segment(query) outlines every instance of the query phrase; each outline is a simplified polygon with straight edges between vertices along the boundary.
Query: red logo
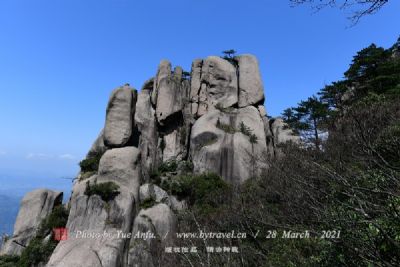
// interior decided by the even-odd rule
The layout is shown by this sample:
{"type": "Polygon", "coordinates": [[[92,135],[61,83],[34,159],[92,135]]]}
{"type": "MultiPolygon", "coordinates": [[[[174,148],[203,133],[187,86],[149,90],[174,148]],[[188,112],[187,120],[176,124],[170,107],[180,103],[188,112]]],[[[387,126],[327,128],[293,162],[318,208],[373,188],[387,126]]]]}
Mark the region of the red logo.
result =
{"type": "Polygon", "coordinates": [[[54,228],[53,231],[54,236],[54,240],[58,241],[67,240],[68,238],[68,229],[66,228],[54,228]]]}

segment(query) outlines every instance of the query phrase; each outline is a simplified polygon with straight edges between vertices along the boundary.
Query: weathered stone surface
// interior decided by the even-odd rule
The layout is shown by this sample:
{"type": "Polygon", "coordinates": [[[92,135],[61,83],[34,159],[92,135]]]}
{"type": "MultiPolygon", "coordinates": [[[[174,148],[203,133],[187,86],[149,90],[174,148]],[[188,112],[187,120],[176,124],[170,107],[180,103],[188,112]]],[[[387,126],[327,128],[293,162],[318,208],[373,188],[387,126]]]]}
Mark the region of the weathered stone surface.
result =
{"type": "Polygon", "coordinates": [[[137,238],[132,238],[129,245],[128,258],[128,266],[142,267],[143,266],[159,266],[158,261],[164,247],[172,244],[174,235],[176,231],[176,220],[175,216],[169,207],[163,203],[159,203],[152,207],[140,211],[137,217],[135,218],[132,233],[137,238]],[[147,234],[149,236],[141,237],[143,233],[147,234]]]}
{"type": "Polygon", "coordinates": [[[158,266],[158,261],[159,257],[162,252],[161,243],[159,238],[155,238],[156,236],[156,230],[150,218],[140,215],[135,218],[132,234],[139,236],[144,233],[153,235],[148,238],[144,237],[140,238],[132,238],[130,242],[128,254],[128,267],[149,267],[158,266]]]}
{"type": "Polygon", "coordinates": [[[287,124],[280,118],[277,118],[272,121],[271,122],[271,130],[273,135],[274,141],[274,145],[277,145],[281,143],[289,142],[289,141],[297,143],[301,141],[300,140],[299,136],[294,135],[293,131],[289,128],[287,124]]]}
{"type": "Polygon", "coordinates": [[[162,79],[159,83],[157,100],[156,115],[158,121],[160,125],[164,125],[167,119],[173,115],[178,112],[182,112],[183,107],[183,103],[182,99],[183,93],[181,83],[181,81],[170,77],[162,79]]]}
{"type": "Polygon", "coordinates": [[[244,107],[260,103],[264,101],[264,90],[259,68],[258,62],[255,56],[248,54],[235,57],[238,63],[239,83],[239,92],[238,107],[244,107]]]}
{"type": "Polygon", "coordinates": [[[220,175],[227,181],[236,184],[243,182],[260,171],[264,166],[262,158],[267,153],[266,140],[263,122],[258,110],[254,106],[249,106],[245,108],[228,110],[223,112],[219,110],[215,110],[207,113],[197,120],[192,128],[191,139],[191,154],[194,166],[194,171],[200,173],[209,171],[214,172],[220,175]],[[241,122],[250,129],[252,134],[256,136],[256,142],[252,144],[250,141],[250,137],[240,132],[240,126],[241,122]],[[216,126],[220,123],[220,127],[216,126]]]}
{"type": "Polygon", "coordinates": [[[172,211],[167,204],[163,203],[159,203],[154,206],[147,209],[144,209],[139,212],[138,217],[145,217],[149,218],[151,222],[155,229],[157,237],[158,237],[163,245],[170,244],[172,243],[176,230],[176,216],[172,211]]]}
{"type": "MultiPolygon", "coordinates": [[[[208,110],[212,109],[217,104],[224,108],[234,106],[238,101],[238,94],[236,68],[231,63],[226,60],[216,56],[210,56],[203,62],[202,69],[201,82],[207,84],[206,92],[207,98],[208,110]]],[[[203,87],[200,89],[204,91],[203,87]]]]}
{"type": "Polygon", "coordinates": [[[138,99],[136,104],[135,121],[135,125],[137,126],[140,133],[139,148],[142,154],[141,161],[143,180],[148,182],[150,175],[150,173],[157,163],[157,151],[158,135],[156,122],[155,111],[151,104],[151,91],[146,89],[142,89],[138,95],[138,99]]]}
{"type": "Polygon", "coordinates": [[[1,248],[0,255],[20,255],[23,250],[35,236],[42,220],[52,212],[54,206],[61,205],[62,201],[63,193],[45,189],[40,189],[27,193],[24,197],[21,202],[20,208],[14,227],[13,237],[7,241],[1,248]]]}
{"type": "Polygon", "coordinates": [[[185,157],[186,153],[186,145],[185,147],[186,142],[187,136],[186,137],[187,132],[184,125],[182,125],[175,129],[171,132],[163,136],[164,148],[162,151],[162,158],[165,163],[165,161],[176,160],[181,160],[185,157]]]}
{"type": "Polygon", "coordinates": [[[171,63],[167,60],[162,60],[159,65],[158,68],[156,76],[154,80],[153,90],[151,96],[151,101],[153,105],[156,105],[157,103],[158,93],[158,89],[160,86],[160,81],[163,79],[171,76],[171,63]]]}
{"type": "Polygon", "coordinates": [[[98,175],[92,176],[87,180],[79,182],[74,188],[77,192],[73,192],[72,197],[70,202],[71,208],[67,226],[69,230],[69,236],[68,240],[60,242],[53,253],[47,266],[67,267],[68,266],[92,266],[107,267],[120,266],[125,264],[124,249],[130,241],[127,239],[121,238],[121,234],[130,232],[139,202],[140,164],[140,154],[138,149],[134,147],[126,147],[107,150],[100,160],[98,175]],[[86,186],[86,182],[94,183],[113,182],[119,186],[119,194],[112,200],[106,202],[97,195],[88,196],[84,194],[86,186]],[[99,235],[99,238],[86,238],[82,237],[83,233],[90,234],[90,233],[99,235]]]}
{"type": "Polygon", "coordinates": [[[140,201],[141,203],[146,200],[151,198],[155,200],[157,202],[162,202],[168,204],[166,205],[170,205],[169,202],[169,197],[168,193],[156,185],[147,183],[140,186],[139,196],[140,194],[140,201]]]}
{"type": "Polygon", "coordinates": [[[184,200],[179,201],[175,196],[169,196],[170,204],[171,209],[175,211],[180,211],[184,210],[188,208],[187,202],[184,200]]]}
{"type": "Polygon", "coordinates": [[[121,147],[128,143],[131,137],[133,128],[133,119],[135,111],[135,105],[137,96],[137,92],[132,88],[128,85],[115,89],[112,93],[107,107],[105,128],[104,131],[104,144],[108,147],[121,147]]]}
{"type": "Polygon", "coordinates": [[[201,87],[201,72],[203,63],[203,59],[196,59],[192,62],[191,73],[191,78],[190,91],[189,100],[191,104],[191,114],[193,115],[197,115],[199,104],[199,94],[201,87]]]}
{"type": "Polygon", "coordinates": [[[268,153],[268,154],[272,156],[274,153],[274,145],[272,133],[270,127],[269,120],[267,116],[267,113],[264,106],[263,105],[259,105],[258,108],[258,110],[262,119],[264,127],[264,130],[266,138],[266,142],[268,153]]]}

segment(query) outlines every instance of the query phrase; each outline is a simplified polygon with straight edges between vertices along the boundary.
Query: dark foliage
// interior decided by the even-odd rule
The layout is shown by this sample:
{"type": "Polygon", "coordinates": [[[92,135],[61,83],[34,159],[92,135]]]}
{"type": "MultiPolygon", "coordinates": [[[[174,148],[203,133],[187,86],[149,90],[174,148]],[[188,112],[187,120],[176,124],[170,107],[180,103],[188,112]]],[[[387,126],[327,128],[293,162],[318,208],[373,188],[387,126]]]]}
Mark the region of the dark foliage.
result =
{"type": "Polygon", "coordinates": [[[113,200],[120,192],[118,191],[119,187],[116,183],[109,181],[111,182],[97,183],[96,181],[92,184],[89,183],[89,180],[86,184],[85,192],[85,195],[89,196],[96,195],[100,196],[103,201],[107,202],[113,200]]]}

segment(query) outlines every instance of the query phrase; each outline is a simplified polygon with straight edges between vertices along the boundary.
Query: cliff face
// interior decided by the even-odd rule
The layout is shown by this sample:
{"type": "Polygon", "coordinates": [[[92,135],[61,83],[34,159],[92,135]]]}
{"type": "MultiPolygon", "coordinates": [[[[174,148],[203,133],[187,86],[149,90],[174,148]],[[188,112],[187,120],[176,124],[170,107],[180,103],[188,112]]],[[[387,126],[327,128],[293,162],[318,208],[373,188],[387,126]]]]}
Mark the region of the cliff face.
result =
{"type": "MultiPolygon", "coordinates": [[[[70,209],[67,226],[70,234],[68,240],[59,242],[46,266],[157,266],[160,252],[164,246],[173,242],[173,234],[176,230],[175,211],[185,208],[185,204],[152,183],[152,174],[162,163],[191,163],[194,173],[212,172],[221,176],[225,181],[237,185],[256,175],[264,168],[269,168],[261,159],[276,155],[276,144],[296,139],[280,120],[268,121],[264,105],[264,90],[256,57],[249,55],[242,55],[228,60],[215,56],[194,60],[190,76],[179,67],[172,68],[170,62],[164,60],[160,63],[155,77],[146,81],[139,93],[127,84],[113,91],[108,104],[104,128],[88,153],[86,162],[96,162],[96,158],[100,159],[96,168],[83,169],[74,183],[72,195],[68,205],[70,209]],[[154,233],[157,239],[138,240],[128,237],[122,239],[119,233],[129,233],[138,231],[154,233]],[[108,233],[98,238],[83,238],[74,233],[108,233]],[[100,194],[96,190],[105,185],[109,186],[107,194],[100,194]],[[155,200],[155,205],[146,208],[143,204],[149,199],[155,200]]],[[[8,249],[6,245],[2,250],[2,254],[14,254],[18,251],[8,249]]],[[[24,240],[26,244],[35,235],[32,230],[24,240]]],[[[38,223],[32,222],[31,226],[34,230],[38,223]]],[[[20,235],[14,231],[14,239],[20,235]]],[[[23,204],[20,213],[25,213],[23,204]]],[[[16,229],[20,223],[17,218],[16,229]]]]}

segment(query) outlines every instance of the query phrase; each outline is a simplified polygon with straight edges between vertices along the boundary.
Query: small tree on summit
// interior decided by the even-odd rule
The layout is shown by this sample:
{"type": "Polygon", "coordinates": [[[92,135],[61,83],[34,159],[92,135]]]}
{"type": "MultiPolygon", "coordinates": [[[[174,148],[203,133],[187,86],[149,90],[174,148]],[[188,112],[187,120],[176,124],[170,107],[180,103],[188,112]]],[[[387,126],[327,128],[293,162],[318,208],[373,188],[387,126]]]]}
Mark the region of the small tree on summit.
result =
{"type": "Polygon", "coordinates": [[[227,59],[233,59],[236,53],[237,52],[233,49],[229,49],[231,50],[226,50],[222,52],[224,54],[224,58],[227,59]]]}

